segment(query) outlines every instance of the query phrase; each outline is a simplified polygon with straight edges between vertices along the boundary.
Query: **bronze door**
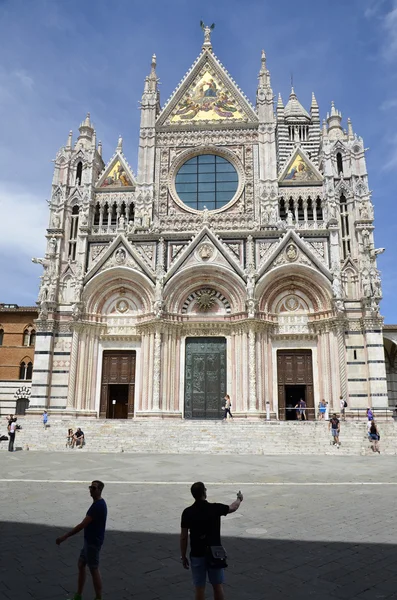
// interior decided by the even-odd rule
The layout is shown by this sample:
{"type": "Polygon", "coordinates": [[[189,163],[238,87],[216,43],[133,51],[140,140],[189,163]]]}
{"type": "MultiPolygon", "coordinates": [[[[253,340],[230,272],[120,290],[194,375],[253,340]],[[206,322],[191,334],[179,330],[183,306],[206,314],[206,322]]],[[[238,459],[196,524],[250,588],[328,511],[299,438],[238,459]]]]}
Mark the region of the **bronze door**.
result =
{"type": "Polygon", "coordinates": [[[308,419],[314,419],[314,405],[313,380],[312,355],[311,350],[279,350],[277,353],[277,369],[278,397],[279,415],[280,419],[294,420],[297,414],[294,408],[301,397],[305,400],[307,408],[306,415],[308,419]]]}
{"type": "Polygon", "coordinates": [[[131,418],[134,414],[135,371],[136,363],[136,351],[104,351],[103,356],[102,379],[101,390],[100,417],[113,418],[131,418]]]}
{"type": "Polygon", "coordinates": [[[221,418],[222,414],[223,399],[226,393],[226,338],[186,338],[185,367],[185,406],[184,417],[190,419],[216,419],[221,418]]]}

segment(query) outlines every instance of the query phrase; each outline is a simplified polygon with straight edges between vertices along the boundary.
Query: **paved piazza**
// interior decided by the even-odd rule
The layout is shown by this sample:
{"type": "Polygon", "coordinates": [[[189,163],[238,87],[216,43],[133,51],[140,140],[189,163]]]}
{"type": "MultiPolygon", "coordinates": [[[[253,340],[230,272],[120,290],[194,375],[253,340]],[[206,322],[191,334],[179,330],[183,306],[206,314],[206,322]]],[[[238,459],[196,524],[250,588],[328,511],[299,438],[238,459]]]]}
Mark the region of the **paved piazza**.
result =
{"type": "MultiPolygon", "coordinates": [[[[82,542],[82,533],[68,540],[60,547],[55,546],[55,538],[79,522],[90,504],[87,483],[96,477],[106,483],[104,494],[109,509],[108,528],[101,559],[105,600],[189,600],[193,598],[189,572],[182,570],[179,559],[178,537],[181,510],[191,502],[189,484],[195,480],[204,480],[209,490],[209,500],[230,503],[240,488],[246,497],[239,511],[223,519],[223,541],[228,551],[230,567],[227,571],[226,600],[293,599],[375,599],[397,597],[396,547],[397,527],[395,512],[397,477],[394,458],[381,456],[359,457],[280,457],[234,456],[232,447],[228,456],[168,456],[81,454],[76,450],[66,454],[17,452],[13,454],[1,453],[1,477],[0,598],[17,600],[64,600],[75,588],[77,558],[82,542]]],[[[88,579],[85,599],[93,598],[93,590],[88,579]]],[[[213,597],[208,588],[207,598],[213,597]]]]}

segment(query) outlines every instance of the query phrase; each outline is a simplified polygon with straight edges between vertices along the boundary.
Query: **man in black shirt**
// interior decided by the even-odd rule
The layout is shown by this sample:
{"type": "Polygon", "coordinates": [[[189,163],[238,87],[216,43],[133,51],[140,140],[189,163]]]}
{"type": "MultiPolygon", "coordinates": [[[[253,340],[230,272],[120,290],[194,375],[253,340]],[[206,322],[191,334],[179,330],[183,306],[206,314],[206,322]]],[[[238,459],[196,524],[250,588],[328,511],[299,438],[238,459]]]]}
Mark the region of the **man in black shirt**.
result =
{"type": "Polygon", "coordinates": [[[215,569],[207,567],[206,552],[208,547],[221,545],[220,531],[221,527],[221,517],[234,512],[238,509],[243,499],[243,495],[239,491],[235,501],[230,505],[215,503],[208,503],[205,485],[201,482],[196,482],[191,487],[191,492],[195,500],[194,504],[184,510],[182,514],[180,544],[182,565],[185,569],[189,569],[189,561],[187,557],[188,533],[190,529],[190,564],[192,571],[193,583],[195,587],[195,600],[204,600],[207,574],[214,591],[214,600],[224,600],[223,586],[224,576],[224,568],[215,569]]]}

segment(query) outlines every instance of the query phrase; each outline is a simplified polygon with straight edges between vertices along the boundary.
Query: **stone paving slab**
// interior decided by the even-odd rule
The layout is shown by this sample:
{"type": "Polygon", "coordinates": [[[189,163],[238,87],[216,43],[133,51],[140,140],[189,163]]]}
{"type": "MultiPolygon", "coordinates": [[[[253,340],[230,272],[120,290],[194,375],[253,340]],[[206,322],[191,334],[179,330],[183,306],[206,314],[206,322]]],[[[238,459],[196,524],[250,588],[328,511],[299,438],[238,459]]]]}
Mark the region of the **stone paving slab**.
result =
{"type": "MultiPolygon", "coordinates": [[[[181,510],[191,502],[188,482],[202,479],[208,484],[209,500],[231,503],[239,486],[246,495],[240,511],[223,519],[223,541],[230,556],[225,589],[227,600],[336,599],[397,598],[396,543],[397,526],[393,511],[397,479],[392,457],[305,457],[303,462],[294,457],[132,456],[30,453],[0,455],[1,478],[0,510],[1,518],[0,571],[0,598],[7,600],[65,600],[75,587],[77,558],[82,544],[82,534],[68,540],[58,549],[55,538],[79,522],[90,504],[87,481],[97,477],[105,481],[104,495],[109,507],[108,528],[101,558],[105,594],[103,600],[188,600],[194,597],[189,574],[180,566],[178,540],[181,510]],[[371,481],[383,485],[361,485],[371,481]],[[341,479],[346,485],[332,485],[341,479]]],[[[93,598],[92,586],[88,579],[85,598],[93,598]]],[[[207,598],[213,597],[208,588],[207,598]]]]}

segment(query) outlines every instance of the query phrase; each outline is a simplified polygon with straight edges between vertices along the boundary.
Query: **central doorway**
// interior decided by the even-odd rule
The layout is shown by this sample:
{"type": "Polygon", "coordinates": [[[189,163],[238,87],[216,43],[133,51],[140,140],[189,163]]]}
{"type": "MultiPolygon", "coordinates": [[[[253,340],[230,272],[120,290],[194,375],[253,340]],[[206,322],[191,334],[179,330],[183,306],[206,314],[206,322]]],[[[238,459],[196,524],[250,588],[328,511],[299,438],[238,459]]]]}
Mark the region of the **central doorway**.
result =
{"type": "Polygon", "coordinates": [[[136,351],[114,351],[104,351],[103,356],[100,409],[100,417],[111,419],[125,419],[134,417],[135,368],[136,364],[136,351]]]}
{"type": "MultiPolygon", "coordinates": [[[[302,399],[306,401],[306,385],[286,385],[285,388],[286,405],[285,410],[285,420],[297,420],[299,412],[294,408],[299,402],[302,399]]],[[[308,415],[306,411],[306,418],[308,415]]]]}
{"type": "Polygon", "coordinates": [[[188,419],[220,419],[223,413],[222,409],[224,397],[226,393],[226,338],[209,337],[211,338],[186,338],[185,365],[185,399],[184,416],[188,419]]]}
{"type": "Polygon", "coordinates": [[[124,419],[128,418],[128,400],[129,386],[125,384],[114,384],[109,386],[107,410],[106,418],[111,419],[124,419]]]}
{"type": "Polygon", "coordinates": [[[314,404],[313,381],[312,354],[311,350],[300,350],[277,350],[277,370],[278,400],[279,416],[280,420],[296,420],[298,414],[295,407],[301,398],[306,401],[306,419],[311,420],[315,418],[314,404]]]}

